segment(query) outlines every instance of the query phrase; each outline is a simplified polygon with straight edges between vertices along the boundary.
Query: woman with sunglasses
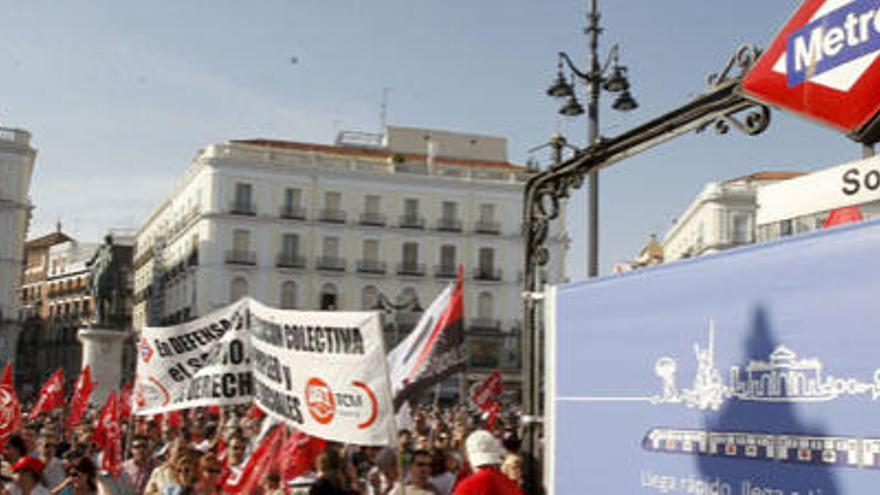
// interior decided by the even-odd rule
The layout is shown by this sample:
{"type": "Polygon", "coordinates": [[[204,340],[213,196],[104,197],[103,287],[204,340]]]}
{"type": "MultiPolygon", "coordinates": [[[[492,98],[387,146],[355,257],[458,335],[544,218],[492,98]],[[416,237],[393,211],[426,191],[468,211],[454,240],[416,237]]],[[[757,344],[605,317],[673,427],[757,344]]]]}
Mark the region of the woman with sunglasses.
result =
{"type": "Polygon", "coordinates": [[[52,495],[97,495],[96,468],[93,462],[87,457],[81,457],[73,462],[68,469],[67,477],[59,486],[52,490],[52,495]]]}

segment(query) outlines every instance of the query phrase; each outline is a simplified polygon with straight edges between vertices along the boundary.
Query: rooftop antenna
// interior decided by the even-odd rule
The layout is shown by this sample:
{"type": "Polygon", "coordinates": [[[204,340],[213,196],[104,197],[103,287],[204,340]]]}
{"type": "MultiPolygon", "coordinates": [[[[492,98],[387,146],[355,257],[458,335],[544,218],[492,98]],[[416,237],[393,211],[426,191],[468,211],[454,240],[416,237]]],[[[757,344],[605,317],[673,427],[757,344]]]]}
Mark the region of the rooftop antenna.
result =
{"type": "Polygon", "coordinates": [[[388,96],[391,91],[391,88],[385,87],[382,90],[382,94],[380,110],[380,126],[379,133],[384,135],[387,122],[388,96]]]}

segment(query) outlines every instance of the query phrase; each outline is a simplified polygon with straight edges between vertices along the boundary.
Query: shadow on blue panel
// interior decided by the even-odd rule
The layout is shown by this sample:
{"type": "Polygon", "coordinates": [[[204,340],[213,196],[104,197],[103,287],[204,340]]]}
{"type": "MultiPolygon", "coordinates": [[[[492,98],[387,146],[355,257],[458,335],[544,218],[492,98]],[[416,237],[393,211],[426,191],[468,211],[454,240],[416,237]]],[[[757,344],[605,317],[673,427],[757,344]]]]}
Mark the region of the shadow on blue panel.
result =
{"type": "MultiPolygon", "coordinates": [[[[743,400],[734,396],[725,401],[718,411],[706,415],[706,430],[709,434],[707,452],[698,457],[698,467],[703,478],[708,483],[718,482],[729,484],[732,494],[749,493],[788,493],[833,495],[841,493],[835,478],[835,469],[847,469],[842,467],[834,467],[837,453],[827,449],[827,432],[818,424],[810,424],[799,418],[796,403],[743,400]]],[[[751,375],[748,386],[754,387],[748,394],[788,395],[786,388],[790,385],[783,373],[765,377],[760,374],[767,371],[749,367],[751,362],[768,362],[768,356],[781,349],[777,357],[784,351],[774,336],[766,309],[759,306],[754,310],[749,337],[745,343],[744,358],[738,369],[745,376],[751,375]]]]}

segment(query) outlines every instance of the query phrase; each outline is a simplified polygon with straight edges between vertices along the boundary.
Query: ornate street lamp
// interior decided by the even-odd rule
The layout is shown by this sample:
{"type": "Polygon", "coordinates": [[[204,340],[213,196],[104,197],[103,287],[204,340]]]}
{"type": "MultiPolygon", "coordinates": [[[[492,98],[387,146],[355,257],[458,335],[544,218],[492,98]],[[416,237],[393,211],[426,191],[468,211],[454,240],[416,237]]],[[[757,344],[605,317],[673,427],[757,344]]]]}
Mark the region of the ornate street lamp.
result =
{"type": "MultiPolygon", "coordinates": [[[[577,100],[574,88],[575,83],[582,82],[587,88],[587,122],[587,147],[595,146],[599,140],[599,99],[601,91],[619,94],[611,107],[618,111],[630,111],[637,108],[638,104],[630,92],[630,85],[627,75],[627,68],[619,64],[619,45],[613,45],[604,64],[599,64],[598,39],[602,30],[599,24],[600,16],[597,5],[597,0],[590,0],[590,10],[587,16],[587,26],[585,30],[588,37],[588,70],[584,71],[578,69],[566,53],[560,52],[556,79],[547,91],[548,95],[557,98],[568,98],[558,113],[565,116],[574,117],[585,113],[584,108],[577,100]],[[571,81],[566,80],[563,71],[563,61],[572,72],[571,81]]],[[[588,248],[587,273],[589,277],[596,277],[598,273],[598,170],[588,174],[588,201],[589,205],[588,224],[588,248]]]]}

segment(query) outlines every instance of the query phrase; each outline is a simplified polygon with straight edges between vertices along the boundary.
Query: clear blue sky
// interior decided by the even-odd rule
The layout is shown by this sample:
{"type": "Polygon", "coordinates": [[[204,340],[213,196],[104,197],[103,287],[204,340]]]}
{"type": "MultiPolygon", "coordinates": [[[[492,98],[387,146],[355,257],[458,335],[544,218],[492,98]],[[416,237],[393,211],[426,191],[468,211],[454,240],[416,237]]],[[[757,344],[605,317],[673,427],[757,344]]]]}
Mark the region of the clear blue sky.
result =
{"type": "MultiPolygon", "coordinates": [[[[0,19],[0,125],[30,129],[39,152],[31,194],[36,208],[30,236],[44,234],[60,218],[69,232],[92,241],[112,227],[135,227],[168,191],[200,147],[232,139],[258,136],[330,143],[339,129],[377,130],[382,87],[391,87],[388,118],[391,123],[508,136],[510,157],[521,164],[528,158],[527,149],[544,142],[558,127],[573,143],[584,143],[585,119],[557,119],[558,103],[543,95],[555,72],[556,52],[563,49],[581,62],[585,58],[584,17],[587,0],[448,0],[441,2],[403,0],[359,1],[354,0],[81,2],[3,1],[0,19]]],[[[601,269],[631,257],[651,232],[662,234],[705,184],[761,170],[815,170],[858,157],[861,149],[831,130],[776,112],[770,131],[759,137],[696,135],[685,137],[615,166],[603,174],[601,269]]],[[[706,75],[719,69],[738,44],[751,41],[765,47],[799,2],[792,0],[727,2],[699,0],[600,0],[604,23],[603,50],[619,41],[641,109],[624,116],[613,114],[605,97],[602,111],[603,135],[610,136],[681,104],[704,87],[706,75]]],[[[570,224],[575,243],[570,270],[576,279],[584,273],[584,198],[577,194],[570,224]]]]}

